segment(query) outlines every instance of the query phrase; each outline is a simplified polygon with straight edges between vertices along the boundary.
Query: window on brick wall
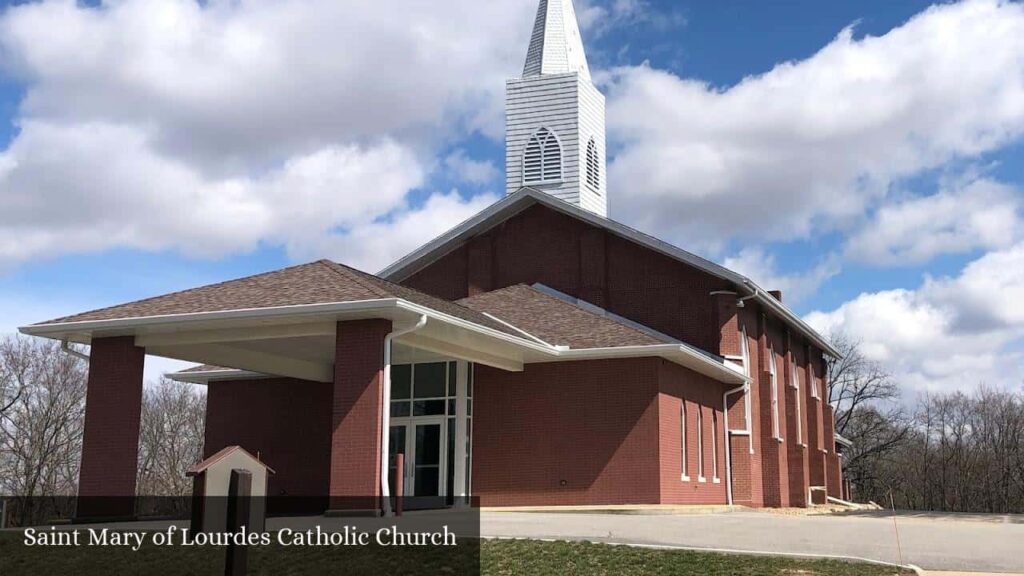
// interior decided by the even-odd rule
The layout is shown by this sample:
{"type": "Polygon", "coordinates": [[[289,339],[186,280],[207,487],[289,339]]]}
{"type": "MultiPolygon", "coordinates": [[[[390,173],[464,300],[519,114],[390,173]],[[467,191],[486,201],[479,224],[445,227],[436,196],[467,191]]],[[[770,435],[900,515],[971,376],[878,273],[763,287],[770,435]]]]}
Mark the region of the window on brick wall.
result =
{"type": "Polygon", "coordinates": [[[804,443],[802,431],[802,399],[799,371],[795,356],[792,356],[791,363],[791,384],[795,391],[795,397],[796,439],[797,443],[803,445],[804,443]]]}
{"type": "Polygon", "coordinates": [[[779,390],[777,374],[776,359],[773,347],[769,344],[768,353],[768,362],[770,382],[771,406],[771,414],[772,434],[774,438],[781,440],[779,410],[779,390]]]}
{"type": "Polygon", "coordinates": [[[703,407],[698,404],[696,414],[698,454],[698,481],[703,483],[706,479],[705,477],[704,458],[704,442],[703,419],[703,407]]]}
{"type": "Polygon", "coordinates": [[[687,430],[687,408],[685,399],[682,399],[680,409],[680,435],[681,449],[680,453],[681,463],[681,479],[684,481],[689,481],[688,469],[687,430]]]}
{"type": "Polygon", "coordinates": [[[717,412],[713,411],[712,414],[712,434],[711,438],[712,456],[712,464],[713,482],[719,482],[718,454],[717,450],[718,446],[717,440],[718,436],[718,423],[717,412]]]}
{"type": "Polygon", "coordinates": [[[814,371],[814,364],[808,360],[808,364],[810,372],[810,380],[809,384],[811,388],[811,394],[814,399],[820,399],[820,397],[816,375],[814,371]]]}

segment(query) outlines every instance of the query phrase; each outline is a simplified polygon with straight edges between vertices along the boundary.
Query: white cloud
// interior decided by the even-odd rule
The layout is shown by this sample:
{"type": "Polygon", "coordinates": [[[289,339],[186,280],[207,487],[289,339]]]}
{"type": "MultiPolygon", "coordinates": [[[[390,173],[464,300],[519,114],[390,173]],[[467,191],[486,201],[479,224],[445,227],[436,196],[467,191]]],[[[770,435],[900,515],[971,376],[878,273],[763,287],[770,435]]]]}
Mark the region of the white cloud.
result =
{"type": "Polygon", "coordinates": [[[842,330],[861,342],[866,355],[891,369],[899,382],[912,388],[937,390],[970,389],[981,383],[996,385],[1014,385],[1024,381],[1024,358],[1018,345],[1024,336],[1024,308],[1014,305],[1024,297],[1024,242],[1003,250],[992,252],[970,263],[955,277],[929,278],[916,290],[897,289],[863,294],[830,312],[815,312],[807,315],[807,322],[822,331],[842,330]]]}
{"type": "Polygon", "coordinates": [[[1024,5],[993,0],[977,0],[930,8],[884,36],[855,39],[850,28],[808,59],[780,64],[764,75],[748,77],[732,88],[721,89],[645,66],[620,68],[607,73],[609,129],[616,153],[609,169],[612,215],[673,239],[714,249],[731,239],[755,238],[758,242],[805,237],[812,232],[850,226],[887,194],[893,183],[960,158],[971,158],[1000,147],[1024,134],[1024,5]]]}
{"type": "Polygon", "coordinates": [[[102,124],[58,124],[27,122],[9,150],[0,156],[7,169],[0,173],[0,188],[4,193],[5,210],[0,211],[0,263],[70,252],[96,251],[119,246],[155,249],[177,248],[194,255],[211,256],[248,249],[263,240],[300,248],[316,246],[341,226],[349,226],[381,216],[403,205],[406,193],[424,182],[425,172],[409,149],[388,140],[366,147],[353,145],[329,147],[289,159],[282,167],[256,177],[209,178],[184,161],[168,158],[155,152],[149,135],[133,126],[102,124]]]}
{"type": "MultiPolygon", "coordinates": [[[[471,0],[450,0],[443,6],[409,0],[345,3],[326,0],[269,2],[259,1],[125,0],[96,6],[53,0],[7,7],[0,16],[0,42],[4,71],[28,86],[16,119],[21,131],[0,155],[0,267],[42,257],[120,247],[179,250],[189,255],[216,256],[254,249],[264,243],[286,246],[292,254],[318,255],[330,246],[349,246],[365,263],[365,253],[344,237],[370,222],[392,222],[391,214],[408,214],[411,190],[423,189],[442,146],[475,130],[500,138],[504,79],[520,68],[535,4],[527,1],[482,3],[471,0]]],[[[434,226],[448,226],[465,206],[480,204],[444,198],[423,204],[443,211],[419,216],[434,226]]],[[[487,167],[467,159],[459,167],[467,178],[482,178],[487,167]]],[[[403,234],[380,223],[381,232],[403,234]]]]}
{"type": "Polygon", "coordinates": [[[491,182],[499,178],[501,173],[492,161],[484,160],[475,160],[467,156],[466,150],[458,149],[447,156],[444,161],[446,169],[459,181],[479,185],[491,182]]]}
{"type": "Polygon", "coordinates": [[[1007,247],[1024,234],[1019,193],[1014,187],[983,178],[948,188],[926,197],[911,197],[882,207],[871,217],[870,221],[847,240],[847,255],[860,261],[876,265],[921,264],[940,254],[963,253],[978,249],[994,249],[1007,247]]]}
{"type": "Polygon", "coordinates": [[[748,277],[766,290],[781,290],[786,305],[792,305],[815,293],[822,284],[840,272],[840,266],[837,258],[830,255],[819,262],[807,263],[813,266],[801,272],[785,273],[779,271],[775,256],[758,247],[746,247],[735,255],[727,258],[723,262],[724,266],[748,277]]]}
{"type": "Polygon", "coordinates": [[[468,200],[461,198],[455,191],[447,194],[439,193],[432,194],[422,207],[399,211],[386,221],[365,221],[351,228],[346,234],[333,237],[320,250],[328,257],[333,257],[359,269],[373,273],[472,216],[499,198],[494,194],[477,195],[468,200]]]}

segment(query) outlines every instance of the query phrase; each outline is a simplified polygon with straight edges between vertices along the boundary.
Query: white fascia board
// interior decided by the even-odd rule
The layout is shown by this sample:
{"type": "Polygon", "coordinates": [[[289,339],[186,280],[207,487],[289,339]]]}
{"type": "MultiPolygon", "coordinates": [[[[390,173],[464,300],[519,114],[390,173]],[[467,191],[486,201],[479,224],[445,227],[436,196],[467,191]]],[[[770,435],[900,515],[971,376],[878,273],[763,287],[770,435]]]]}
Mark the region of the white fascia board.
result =
{"type": "Polygon", "coordinates": [[[165,373],[164,376],[174,381],[198,384],[207,384],[211,381],[243,380],[273,378],[274,376],[246,370],[228,369],[223,370],[195,371],[188,371],[165,373]]]}
{"type": "Polygon", "coordinates": [[[685,345],[669,344],[657,345],[630,346],[603,348],[561,350],[557,352],[557,359],[563,361],[593,359],[631,358],[646,357],[661,357],[721,382],[731,384],[741,384],[748,383],[752,380],[745,375],[685,345]]]}
{"type": "Polygon", "coordinates": [[[281,306],[192,313],[172,314],[99,320],[66,322],[23,326],[17,329],[23,334],[58,339],[68,334],[147,328],[197,322],[316,316],[328,315],[333,313],[370,311],[392,309],[397,306],[398,298],[281,306]]]}

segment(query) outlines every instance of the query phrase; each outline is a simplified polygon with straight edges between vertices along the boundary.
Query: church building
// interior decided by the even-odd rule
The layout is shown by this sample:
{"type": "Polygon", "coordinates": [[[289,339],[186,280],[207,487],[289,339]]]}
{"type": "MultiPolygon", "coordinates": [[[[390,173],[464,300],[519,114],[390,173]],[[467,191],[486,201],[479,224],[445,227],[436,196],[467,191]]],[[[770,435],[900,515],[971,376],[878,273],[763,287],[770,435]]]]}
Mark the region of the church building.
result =
{"type": "MultiPolygon", "coordinates": [[[[782,293],[765,290],[742,275],[609,218],[608,195],[630,193],[606,188],[605,98],[592,81],[571,0],[541,0],[521,77],[507,81],[506,197],[374,275],[328,259],[21,327],[26,334],[91,346],[79,496],[135,496],[145,354],[196,362],[197,366],[171,376],[207,387],[205,457],[238,445],[273,467],[267,494],[312,498],[317,512],[340,507],[382,512],[399,475],[407,494],[444,507],[473,496],[483,506],[733,504],[760,507],[806,506],[842,495],[841,459],[837,451],[826,382],[828,364],[839,352],[784,305],[782,293]],[[397,454],[404,455],[405,467],[396,470],[397,454]]],[[[133,509],[80,510],[79,517],[132,516],[133,509]]]]}

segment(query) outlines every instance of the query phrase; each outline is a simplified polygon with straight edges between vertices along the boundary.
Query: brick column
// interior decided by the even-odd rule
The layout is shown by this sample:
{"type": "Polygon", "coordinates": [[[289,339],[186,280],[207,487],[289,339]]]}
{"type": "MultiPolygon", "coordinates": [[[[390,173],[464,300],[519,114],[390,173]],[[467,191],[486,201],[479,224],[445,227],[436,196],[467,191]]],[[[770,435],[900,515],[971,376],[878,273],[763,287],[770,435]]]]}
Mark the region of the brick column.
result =
{"type": "Polygon", "coordinates": [[[471,296],[491,291],[494,285],[493,254],[491,238],[487,236],[478,236],[471,239],[468,244],[467,282],[468,281],[467,294],[471,296]]]}
{"type": "Polygon", "coordinates": [[[378,513],[380,486],[381,412],[383,405],[383,366],[384,338],[393,329],[389,320],[370,319],[337,323],[335,369],[332,403],[332,421],[329,496],[331,509],[378,513]]]}
{"type": "Polygon", "coordinates": [[[135,346],[132,336],[93,339],[91,344],[86,401],[86,405],[76,518],[80,520],[95,518],[121,519],[133,517],[136,486],[145,350],[135,346]],[[119,497],[100,499],[96,497],[119,497]]]}

